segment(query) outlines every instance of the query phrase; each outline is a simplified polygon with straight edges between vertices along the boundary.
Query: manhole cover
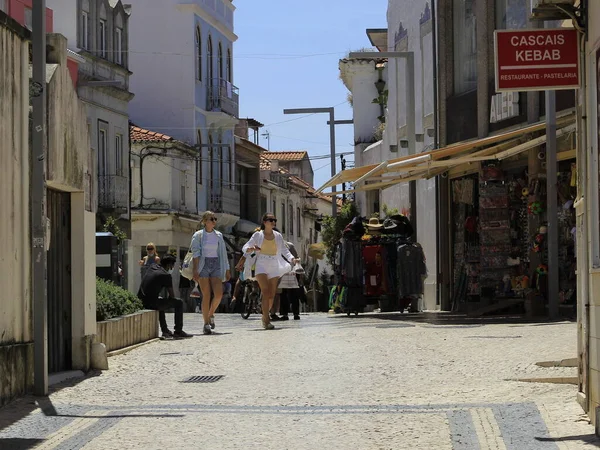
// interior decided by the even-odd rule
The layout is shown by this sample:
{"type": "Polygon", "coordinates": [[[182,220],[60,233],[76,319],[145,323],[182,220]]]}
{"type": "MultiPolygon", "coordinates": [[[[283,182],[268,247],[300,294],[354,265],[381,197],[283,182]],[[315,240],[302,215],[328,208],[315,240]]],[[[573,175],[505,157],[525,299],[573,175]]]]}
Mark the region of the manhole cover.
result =
{"type": "Polygon", "coordinates": [[[224,378],[224,375],[219,375],[215,376],[193,376],[183,381],[183,383],[213,383],[219,381],[224,378]]]}

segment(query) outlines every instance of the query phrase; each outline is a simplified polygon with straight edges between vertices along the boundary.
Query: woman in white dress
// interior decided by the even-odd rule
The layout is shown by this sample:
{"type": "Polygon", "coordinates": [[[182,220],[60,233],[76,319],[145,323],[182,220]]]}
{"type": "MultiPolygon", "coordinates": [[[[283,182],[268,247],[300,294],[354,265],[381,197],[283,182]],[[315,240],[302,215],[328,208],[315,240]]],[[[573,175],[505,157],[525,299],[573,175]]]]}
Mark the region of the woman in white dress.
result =
{"type": "Polygon", "coordinates": [[[296,261],[287,246],[282,235],[273,229],[276,227],[277,220],[273,213],[268,213],[263,216],[261,230],[253,234],[253,235],[243,248],[244,253],[257,255],[255,271],[256,278],[259,284],[262,295],[262,323],[264,328],[268,330],[275,329],[271,323],[269,313],[275,297],[279,280],[284,274],[289,272],[296,262],[296,261]]]}
{"type": "Polygon", "coordinates": [[[217,218],[213,212],[207,210],[202,217],[202,223],[204,229],[197,231],[193,236],[191,244],[191,250],[193,254],[193,279],[199,286],[202,293],[202,312],[204,321],[203,334],[210,334],[215,327],[214,314],[220,304],[223,294],[223,283],[230,279],[230,267],[225,243],[222,234],[215,229],[217,218]]]}

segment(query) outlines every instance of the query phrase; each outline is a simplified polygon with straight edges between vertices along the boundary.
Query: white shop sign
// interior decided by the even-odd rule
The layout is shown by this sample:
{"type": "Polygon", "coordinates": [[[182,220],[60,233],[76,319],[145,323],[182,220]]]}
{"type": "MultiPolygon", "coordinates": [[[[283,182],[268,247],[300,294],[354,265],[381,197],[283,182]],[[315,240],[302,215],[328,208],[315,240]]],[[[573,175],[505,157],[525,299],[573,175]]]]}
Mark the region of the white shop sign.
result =
{"type": "Polygon", "coordinates": [[[491,97],[490,118],[490,123],[495,123],[512,118],[516,117],[520,115],[519,106],[519,92],[501,92],[491,97]]]}

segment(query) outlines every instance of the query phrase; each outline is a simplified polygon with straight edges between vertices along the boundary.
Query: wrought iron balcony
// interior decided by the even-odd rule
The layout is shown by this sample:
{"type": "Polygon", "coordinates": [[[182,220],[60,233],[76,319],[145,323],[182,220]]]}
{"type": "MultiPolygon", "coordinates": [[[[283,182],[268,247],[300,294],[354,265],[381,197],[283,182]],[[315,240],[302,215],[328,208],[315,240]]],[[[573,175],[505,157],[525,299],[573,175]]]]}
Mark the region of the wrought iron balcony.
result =
{"type": "Polygon", "coordinates": [[[277,184],[277,186],[281,188],[286,190],[289,189],[289,177],[278,172],[270,172],[269,177],[270,181],[273,183],[277,184]]]}
{"type": "Polygon", "coordinates": [[[115,209],[127,209],[129,205],[129,183],[127,177],[118,175],[98,175],[98,205],[100,208],[115,209]]]}
{"type": "Polygon", "coordinates": [[[226,188],[222,188],[220,193],[212,193],[210,197],[210,202],[209,209],[217,213],[222,213],[234,215],[239,217],[240,213],[240,193],[241,192],[226,188]]]}
{"type": "Polygon", "coordinates": [[[212,80],[208,87],[208,103],[207,110],[213,112],[222,112],[236,118],[239,116],[239,89],[231,83],[224,79],[217,78],[212,80]]]}

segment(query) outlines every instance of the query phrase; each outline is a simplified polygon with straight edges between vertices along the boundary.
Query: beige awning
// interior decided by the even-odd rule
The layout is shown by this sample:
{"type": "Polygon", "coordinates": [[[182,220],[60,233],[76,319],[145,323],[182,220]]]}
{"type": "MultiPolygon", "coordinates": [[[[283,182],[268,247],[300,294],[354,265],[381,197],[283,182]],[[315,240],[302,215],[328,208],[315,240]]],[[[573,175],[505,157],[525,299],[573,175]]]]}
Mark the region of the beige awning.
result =
{"type": "MultiPolygon", "coordinates": [[[[359,167],[340,172],[321,187],[319,191],[338,184],[351,182],[355,184],[354,189],[344,191],[337,194],[376,189],[384,189],[399,183],[403,183],[420,179],[428,179],[441,174],[454,167],[478,163],[482,161],[503,160],[512,157],[542,144],[547,140],[545,135],[533,138],[530,134],[545,130],[545,122],[537,124],[482,139],[455,144],[440,149],[422,153],[417,155],[410,155],[382,162],[383,163],[359,167]]],[[[574,115],[570,114],[557,119],[557,139],[575,130],[574,115]]]]}

